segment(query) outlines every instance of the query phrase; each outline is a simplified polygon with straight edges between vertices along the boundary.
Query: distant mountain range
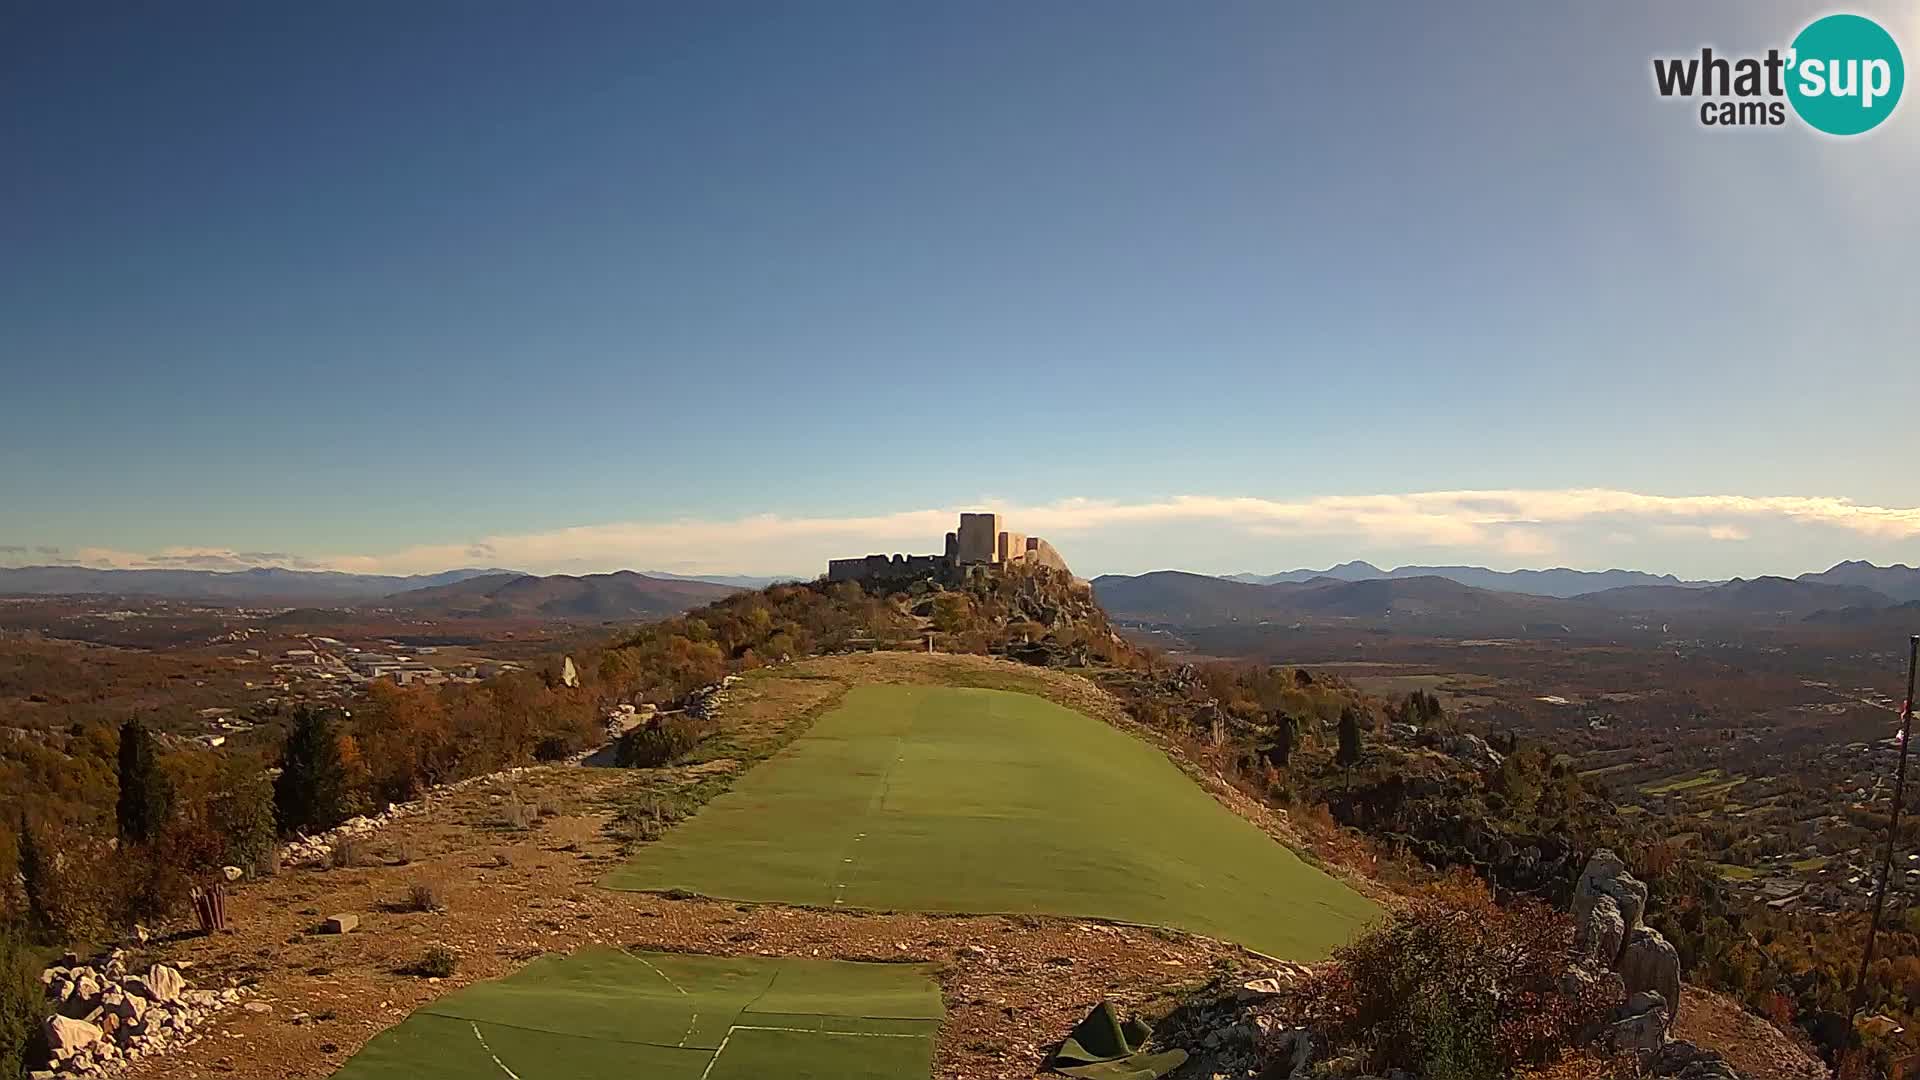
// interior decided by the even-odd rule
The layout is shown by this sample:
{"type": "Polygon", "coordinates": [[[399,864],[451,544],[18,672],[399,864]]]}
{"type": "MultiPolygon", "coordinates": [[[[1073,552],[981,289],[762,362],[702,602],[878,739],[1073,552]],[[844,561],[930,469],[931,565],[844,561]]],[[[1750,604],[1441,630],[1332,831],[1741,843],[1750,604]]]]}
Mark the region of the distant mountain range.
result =
{"type": "Polygon", "coordinates": [[[1610,589],[1633,586],[1673,586],[1693,588],[1720,584],[1707,581],[1683,581],[1671,575],[1659,575],[1627,570],[1583,571],[1561,568],[1504,572],[1469,566],[1404,566],[1385,571],[1367,562],[1358,560],[1337,565],[1323,571],[1301,570],[1265,575],[1241,573],[1227,579],[1255,584],[1303,582],[1321,578],[1349,581],[1438,577],[1478,588],[1564,598],[1610,589]]]}
{"type": "MultiPolygon", "coordinates": [[[[275,567],[236,571],[145,569],[128,570],[57,566],[0,568],[0,596],[85,595],[184,600],[220,604],[358,605],[389,600],[398,594],[488,578],[500,583],[533,575],[502,568],[468,568],[411,576],[296,570],[275,567]]],[[[611,611],[636,606],[653,612],[658,605],[633,595],[624,578],[641,576],[659,585],[652,592],[662,596],[673,595],[672,582],[724,586],[720,591],[683,590],[688,595],[710,598],[738,588],[756,589],[786,579],[737,575],[693,576],[661,572],[626,572],[557,580],[605,582],[614,590],[601,606],[611,611]]],[[[595,601],[575,599],[582,615],[597,614],[595,601]]],[[[703,599],[675,610],[707,602],[703,599]]],[[[514,596],[528,588],[521,585],[514,596]]]]}
{"type": "Polygon", "coordinates": [[[1898,564],[1883,568],[1864,561],[1846,561],[1838,564],[1826,571],[1799,575],[1796,580],[1834,585],[1857,586],[1871,589],[1901,603],[1920,600],[1920,569],[1898,564]]]}
{"type": "MultiPolygon", "coordinates": [[[[1262,584],[1174,571],[1163,571],[1137,576],[1108,575],[1093,580],[1096,596],[1113,618],[1181,626],[1209,626],[1231,622],[1292,621],[1330,618],[1421,623],[1431,629],[1497,627],[1508,633],[1548,629],[1561,632],[1568,614],[1594,616],[1597,611],[1555,598],[1477,588],[1437,576],[1343,580],[1327,577],[1262,584]]],[[[1600,612],[1610,623],[1616,619],[1611,613],[1600,612]]]]}
{"type": "Polygon", "coordinates": [[[396,608],[447,615],[471,615],[492,617],[533,616],[561,619],[646,619],[667,617],[741,591],[735,586],[689,579],[664,579],[627,570],[614,573],[579,576],[562,575],[540,576],[505,573],[469,578],[458,582],[411,590],[387,597],[383,603],[396,608]]]}
{"type": "Polygon", "coordinates": [[[98,595],[191,600],[231,603],[348,603],[370,600],[407,590],[450,584],[481,576],[518,573],[508,570],[468,568],[415,576],[374,575],[267,568],[233,571],[145,569],[125,570],[54,566],[0,568],[0,595],[98,595]]]}
{"type": "Polygon", "coordinates": [[[1099,577],[1092,583],[1101,602],[1116,618],[1169,625],[1204,626],[1235,622],[1345,618],[1419,624],[1433,630],[1469,627],[1489,633],[1576,627],[1599,629],[1622,626],[1633,617],[1764,618],[1817,621],[1837,626],[1874,622],[1873,612],[1894,608],[1908,589],[1920,590],[1920,572],[1903,566],[1885,568],[1854,562],[1796,579],[1765,577],[1717,582],[1692,582],[1629,571],[1590,572],[1566,570],[1504,572],[1458,567],[1404,568],[1388,573],[1364,563],[1348,563],[1303,579],[1294,574],[1221,578],[1175,571],[1099,577]],[[1581,581],[1636,581],[1562,596],[1535,590],[1566,588],[1581,581]],[[1507,588],[1481,587],[1459,577],[1502,582],[1507,588]]]}
{"type": "MultiPolygon", "coordinates": [[[[1658,587],[1699,590],[1733,583],[1726,580],[1683,580],[1676,577],[1629,570],[1584,571],[1561,568],[1534,570],[1498,571],[1472,566],[1403,566],[1387,571],[1358,559],[1322,570],[1305,569],[1265,575],[1246,573],[1228,575],[1225,579],[1255,584],[1302,582],[1324,577],[1344,581],[1438,577],[1479,588],[1572,599],[1611,590],[1635,587],[1658,587]]],[[[1853,586],[1869,589],[1897,603],[1920,599],[1920,569],[1900,564],[1883,567],[1864,561],[1844,561],[1827,570],[1800,574],[1792,580],[1818,585],[1853,586]]],[[[1683,600],[1657,600],[1658,594],[1647,594],[1660,607],[1684,605],[1683,600]]],[[[1777,578],[1758,578],[1753,580],[1784,580],[1777,578]]],[[[1829,599],[1845,599],[1837,594],[1829,599]]]]}
{"type": "Polygon", "coordinates": [[[639,572],[646,576],[657,579],[680,581],[693,581],[727,585],[743,589],[761,589],[770,585],[797,581],[802,579],[791,576],[711,575],[687,575],[655,570],[644,570],[639,572]]]}
{"type": "MultiPolygon", "coordinates": [[[[1800,577],[1693,581],[1629,570],[1582,571],[1562,568],[1505,572],[1470,566],[1403,566],[1389,571],[1358,560],[1326,569],[1217,577],[1175,571],[1098,577],[1093,584],[1102,602],[1117,618],[1194,627],[1232,622],[1337,618],[1418,623],[1434,630],[1498,633],[1616,627],[1634,619],[1755,617],[1798,618],[1838,627],[1897,621],[1903,605],[1920,602],[1920,569],[1852,561],[1800,577]]],[[[758,588],[781,579],[738,575],[692,576],[662,572],[535,576],[512,570],[468,568],[412,577],[269,568],[229,572],[190,570],[109,570],[54,566],[0,568],[0,595],[99,595],[199,601],[220,604],[401,607],[422,612],[594,620],[658,618],[687,610],[741,589],[758,588]]]]}

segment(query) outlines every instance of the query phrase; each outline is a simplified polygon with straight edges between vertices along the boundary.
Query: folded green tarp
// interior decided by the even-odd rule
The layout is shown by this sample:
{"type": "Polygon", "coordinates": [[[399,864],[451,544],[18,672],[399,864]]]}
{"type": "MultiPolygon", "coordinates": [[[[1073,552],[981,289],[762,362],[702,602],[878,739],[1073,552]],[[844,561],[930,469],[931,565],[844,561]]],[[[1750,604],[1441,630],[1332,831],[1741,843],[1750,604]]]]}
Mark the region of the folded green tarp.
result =
{"type": "Polygon", "coordinates": [[[1169,1073],[1187,1060],[1186,1052],[1178,1049],[1156,1054],[1142,1052],[1151,1036],[1151,1028],[1137,1019],[1122,1023],[1109,1003],[1103,1001],[1080,1023],[1048,1060],[1046,1068],[1057,1073],[1086,1080],[1154,1080],[1169,1073]]]}

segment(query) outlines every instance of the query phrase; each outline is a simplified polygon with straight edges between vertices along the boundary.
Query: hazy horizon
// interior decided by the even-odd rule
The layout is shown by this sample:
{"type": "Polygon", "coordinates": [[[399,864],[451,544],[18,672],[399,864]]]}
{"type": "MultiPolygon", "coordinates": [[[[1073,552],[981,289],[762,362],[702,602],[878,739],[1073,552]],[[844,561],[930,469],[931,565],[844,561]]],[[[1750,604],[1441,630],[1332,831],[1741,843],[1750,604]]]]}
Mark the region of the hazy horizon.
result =
{"type": "MultiPolygon", "coordinates": [[[[1588,492],[1451,492],[1389,497],[1301,501],[1183,498],[1144,504],[1065,502],[1041,508],[976,503],[962,508],[1000,510],[1011,528],[1047,537],[1082,576],[1176,570],[1215,575],[1281,573],[1364,561],[1386,571],[1405,566],[1469,566],[1497,570],[1629,570],[1690,580],[1795,576],[1854,560],[1897,565],[1903,537],[1919,512],[1827,500],[1673,499],[1592,490],[1588,492]],[[1694,561],[1681,568],[1632,559],[1647,552],[1623,523],[1636,523],[1656,536],[1685,537],[1744,558],[1694,561]],[[1753,567],[1746,541],[1759,534],[1786,535],[1778,546],[1810,555],[1802,563],[1753,567]],[[1576,540],[1621,555],[1616,560],[1580,562],[1550,557],[1576,540]],[[1450,537],[1450,544],[1392,548],[1349,537],[1450,537]],[[1265,551],[1253,563],[1230,562],[1249,540],[1265,551]]],[[[103,549],[0,546],[0,567],[35,566],[236,571],[265,567],[411,576],[482,567],[537,574],[648,571],[686,575],[812,578],[832,558],[879,553],[935,553],[959,511],[942,509],[849,519],[752,517],[723,521],[607,524],[542,534],[491,537],[472,545],[422,546],[386,554],[323,556],[223,549],[176,549],[150,554],[103,549]]]]}

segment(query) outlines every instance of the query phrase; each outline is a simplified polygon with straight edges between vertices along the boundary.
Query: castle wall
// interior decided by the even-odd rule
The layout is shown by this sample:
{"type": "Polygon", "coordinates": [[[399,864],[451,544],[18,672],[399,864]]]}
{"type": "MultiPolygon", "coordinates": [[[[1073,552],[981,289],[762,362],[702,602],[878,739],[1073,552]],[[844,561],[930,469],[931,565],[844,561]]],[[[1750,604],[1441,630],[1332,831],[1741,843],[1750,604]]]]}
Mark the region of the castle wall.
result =
{"type": "Polygon", "coordinates": [[[1070,572],[1063,558],[1053,546],[1042,538],[1028,537],[1026,541],[1026,561],[1030,564],[1035,564],[1070,572]]]}
{"type": "Polygon", "coordinates": [[[1000,532],[997,539],[997,562],[1008,563],[1023,561],[1026,554],[1026,538],[1024,534],[1013,532],[1000,532]]]}

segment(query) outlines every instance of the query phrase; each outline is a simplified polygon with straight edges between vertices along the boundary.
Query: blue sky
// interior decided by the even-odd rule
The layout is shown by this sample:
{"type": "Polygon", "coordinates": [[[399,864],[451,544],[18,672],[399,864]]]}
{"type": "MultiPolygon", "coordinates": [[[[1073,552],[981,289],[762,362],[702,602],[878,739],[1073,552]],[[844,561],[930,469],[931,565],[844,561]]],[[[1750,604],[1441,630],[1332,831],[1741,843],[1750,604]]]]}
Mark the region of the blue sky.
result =
{"type": "MultiPolygon", "coordinates": [[[[322,5],[0,3],[0,563],[319,565],[415,570],[476,561],[548,569],[803,571],[850,546],[937,550],[936,516],[990,503],[1052,528],[1078,570],[1271,570],[1343,560],[1639,567],[1705,577],[1812,569],[1847,556],[1920,563],[1914,238],[1920,235],[1920,122],[1909,102],[1871,136],[1830,140],[1799,126],[1717,132],[1651,90],[1651,57],[1783,46],[1820,8],[1743,2],[1639,5],[916,4],[349,3],[322,5]],[[1701,502],[1568,501],[1579,491],[1701,502]]],[[[1920,51],[1920,19],[1906,6],[1866,6],[1909,48],[1920,51]]]]}

